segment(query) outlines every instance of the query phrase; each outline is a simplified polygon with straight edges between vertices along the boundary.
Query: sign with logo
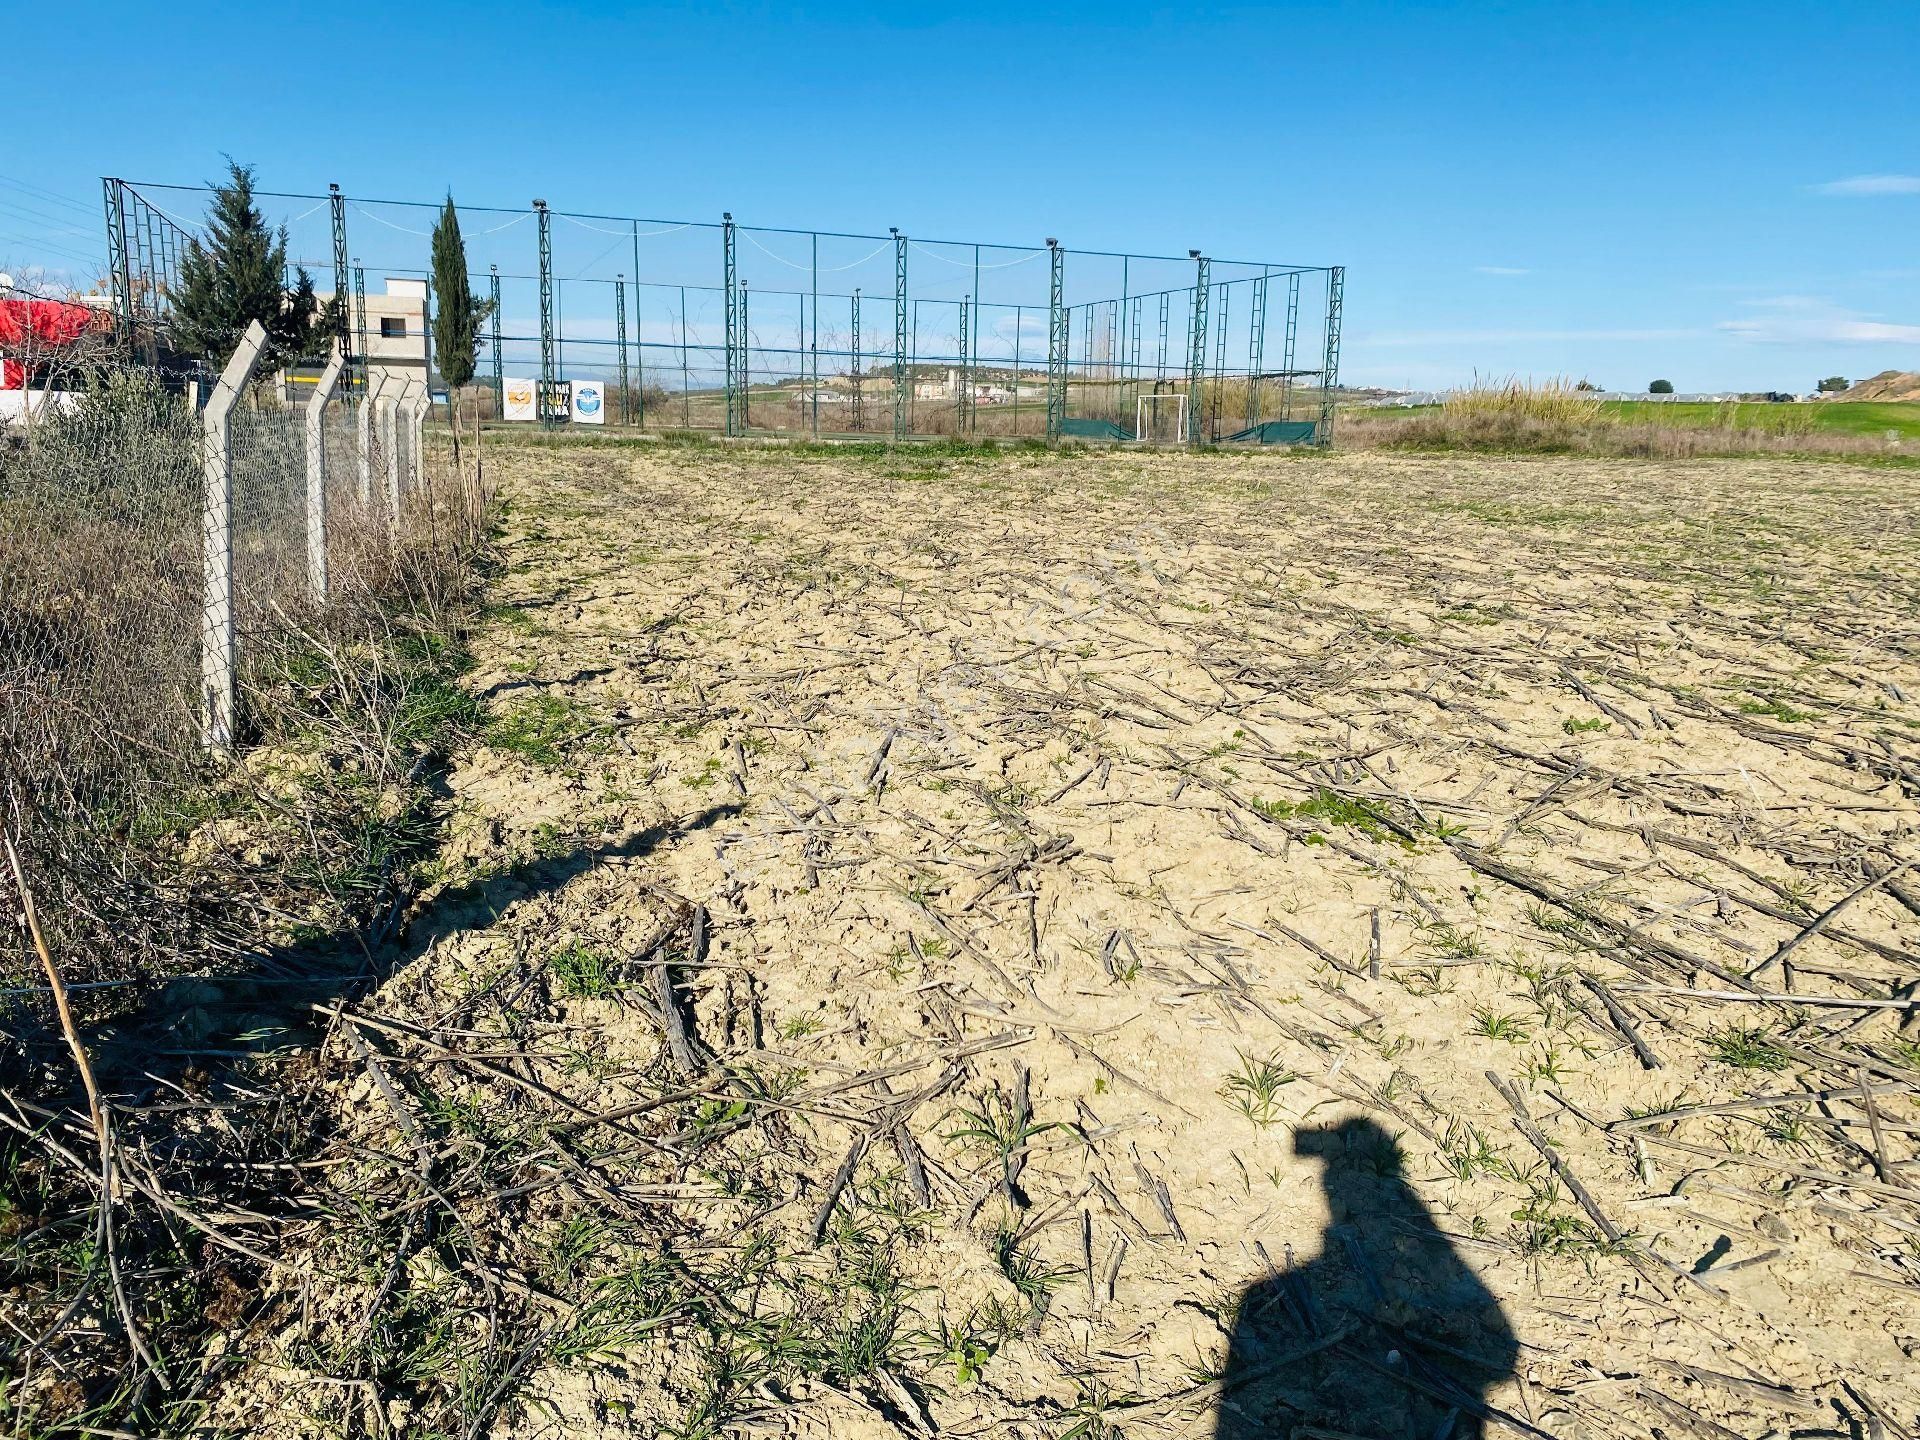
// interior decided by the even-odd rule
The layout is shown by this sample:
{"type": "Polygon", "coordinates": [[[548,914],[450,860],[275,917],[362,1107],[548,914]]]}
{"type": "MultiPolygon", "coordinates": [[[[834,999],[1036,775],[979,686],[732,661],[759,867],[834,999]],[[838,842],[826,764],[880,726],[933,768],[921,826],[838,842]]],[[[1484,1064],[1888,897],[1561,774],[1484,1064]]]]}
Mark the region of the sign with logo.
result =
{"type": "Polygon", "coordinates": [[[503,377],[503,418],[512,421],[532,421],[538,418],[535,405],[536,382],[529,378],[503,377]]]}
{"type": "Polygon", "coordinates": [[[576,380],[571,383],[571,417],[575,422],[600,425],[605,423],[605,383],[597,380],[576,380]]]}

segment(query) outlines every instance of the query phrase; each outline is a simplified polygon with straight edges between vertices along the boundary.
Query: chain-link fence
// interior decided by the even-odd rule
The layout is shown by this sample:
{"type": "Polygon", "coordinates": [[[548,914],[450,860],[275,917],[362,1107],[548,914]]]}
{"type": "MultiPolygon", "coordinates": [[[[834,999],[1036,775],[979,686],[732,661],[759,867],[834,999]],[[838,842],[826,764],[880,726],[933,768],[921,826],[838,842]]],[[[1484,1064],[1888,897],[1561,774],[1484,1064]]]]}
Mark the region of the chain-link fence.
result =
{"type": "MultiPolygon", "coordinates": [[[[268,669],[284,679],[286,654],[340,612],[392,595],[420,573],[423,554],[441,559],[473,541],[479,510],[472,485],[424,434],[422,404],[349,404],[334,388],[303,403],[289,403],[276,386],[257,379],[233,395],[221,447],[219,393],[196,410],[197,387],[174,389],[141,365],[122,362],[94,367],[81,390],[48,395],[0,433],[0,826],[20,849],[47,925],[93,983],[124,979],[196,923],[189,903],[163,893],[182,846],[192,847],[209,779],[222,773],[222,753],[257,730],[252,698],[268,669]]],[[[3,927],[0,987],[33,981],[15,927],[3,927]]]]}
{"type": "MultiPolygon", "coordinates": [[[[459,206],[471,292],[490,301],[477,386],[493,419],[816,437],[980,436],[1165,441],[1156,419],[1172,395],[1186,396],[1187,443],[1328,444],[1337,400],[1345,269],[1337,266],[1082,247],[1069,237],[980,241],[744,224],[572,213],[535,201],[531,209],[459,206]]],[[[444,204],[257,190],[251,194],[288,237],[288,255],[351,307],[347,339],[360,384],[391,368],[432,370],[430,236],[444,204]]],[[[105,180],[110,268],[116,305],[127,326],[166,330],[181,254],[213,198],[203,187],[140,184],[105,180]]]]}

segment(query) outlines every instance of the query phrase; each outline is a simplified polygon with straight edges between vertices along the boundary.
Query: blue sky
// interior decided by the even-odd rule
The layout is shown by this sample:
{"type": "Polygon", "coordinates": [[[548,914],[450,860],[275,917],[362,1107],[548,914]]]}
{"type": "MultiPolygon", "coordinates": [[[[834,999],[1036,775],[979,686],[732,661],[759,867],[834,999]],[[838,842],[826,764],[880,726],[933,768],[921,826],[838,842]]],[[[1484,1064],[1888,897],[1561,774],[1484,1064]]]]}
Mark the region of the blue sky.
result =
{"type": "Polygon", "coordinates": [[[722,209],[772,224],[1020,240],[1059,235],[1064,245],[1345,263],[1348,276],[1344,377],[1359,383],[1435,388],[1480,374],[1585,375],[1609,387],[1806,388],[1821,375],[1920,367],[1920,21],[1914,4],[1439,3],[1149,7],[1061,0],[1009,5],[491,3],[370,7],[338,31],[327,9],[97,0],[84,17],[47,5],[10,18],[7,101],[15,143],[0,153],[0,263],[87,271],[101,254],[98,176],[195,182],[217,176],[224,152],[258,167],[264,187],[431,199],[450,188],[464,202],[522,206],[534,194],[577,212],[712,219],[722,209]]]}

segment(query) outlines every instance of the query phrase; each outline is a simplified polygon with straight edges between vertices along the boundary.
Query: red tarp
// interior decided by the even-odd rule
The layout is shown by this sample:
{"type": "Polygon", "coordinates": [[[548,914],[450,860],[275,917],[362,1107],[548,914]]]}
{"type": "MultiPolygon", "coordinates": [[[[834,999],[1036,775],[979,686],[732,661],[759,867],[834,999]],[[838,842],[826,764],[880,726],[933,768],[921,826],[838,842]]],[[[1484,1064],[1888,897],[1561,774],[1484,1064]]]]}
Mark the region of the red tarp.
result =
{"type": "MultiPolygon", "coordinates": [[[[69,345],[95,325],[98,312],[86,306],[54,301],[6,299],[0,301],[0,349],[24,352],[29,357],[55,347],[69,345]]],[[[0,359],[0,389],[19,389],[24,387],[24,368],[17,359],[0,359]]]]}
{"type": "Polygon", "coordinates": [[[62,345],[70,343],[88,330],[94,322],[95,312],[87,306],[44,300],[11,300],[0,300],[0,346],[18,348],[30,345],[62,345]]]}

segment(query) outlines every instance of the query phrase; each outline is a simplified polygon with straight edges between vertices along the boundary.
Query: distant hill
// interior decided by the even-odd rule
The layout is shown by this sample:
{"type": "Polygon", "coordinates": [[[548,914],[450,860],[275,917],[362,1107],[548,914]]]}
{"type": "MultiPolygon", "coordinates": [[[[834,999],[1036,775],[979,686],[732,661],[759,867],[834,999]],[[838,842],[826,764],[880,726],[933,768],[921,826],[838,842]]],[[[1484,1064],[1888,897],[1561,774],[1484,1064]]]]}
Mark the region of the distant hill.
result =
{"type": "Polygon", "coordinates": [[[1920,372],[1888,370],[1869,378],[1857,381],[1845,391],[1825,398],[1844,401],[1920,401],[1920,372]]]}

